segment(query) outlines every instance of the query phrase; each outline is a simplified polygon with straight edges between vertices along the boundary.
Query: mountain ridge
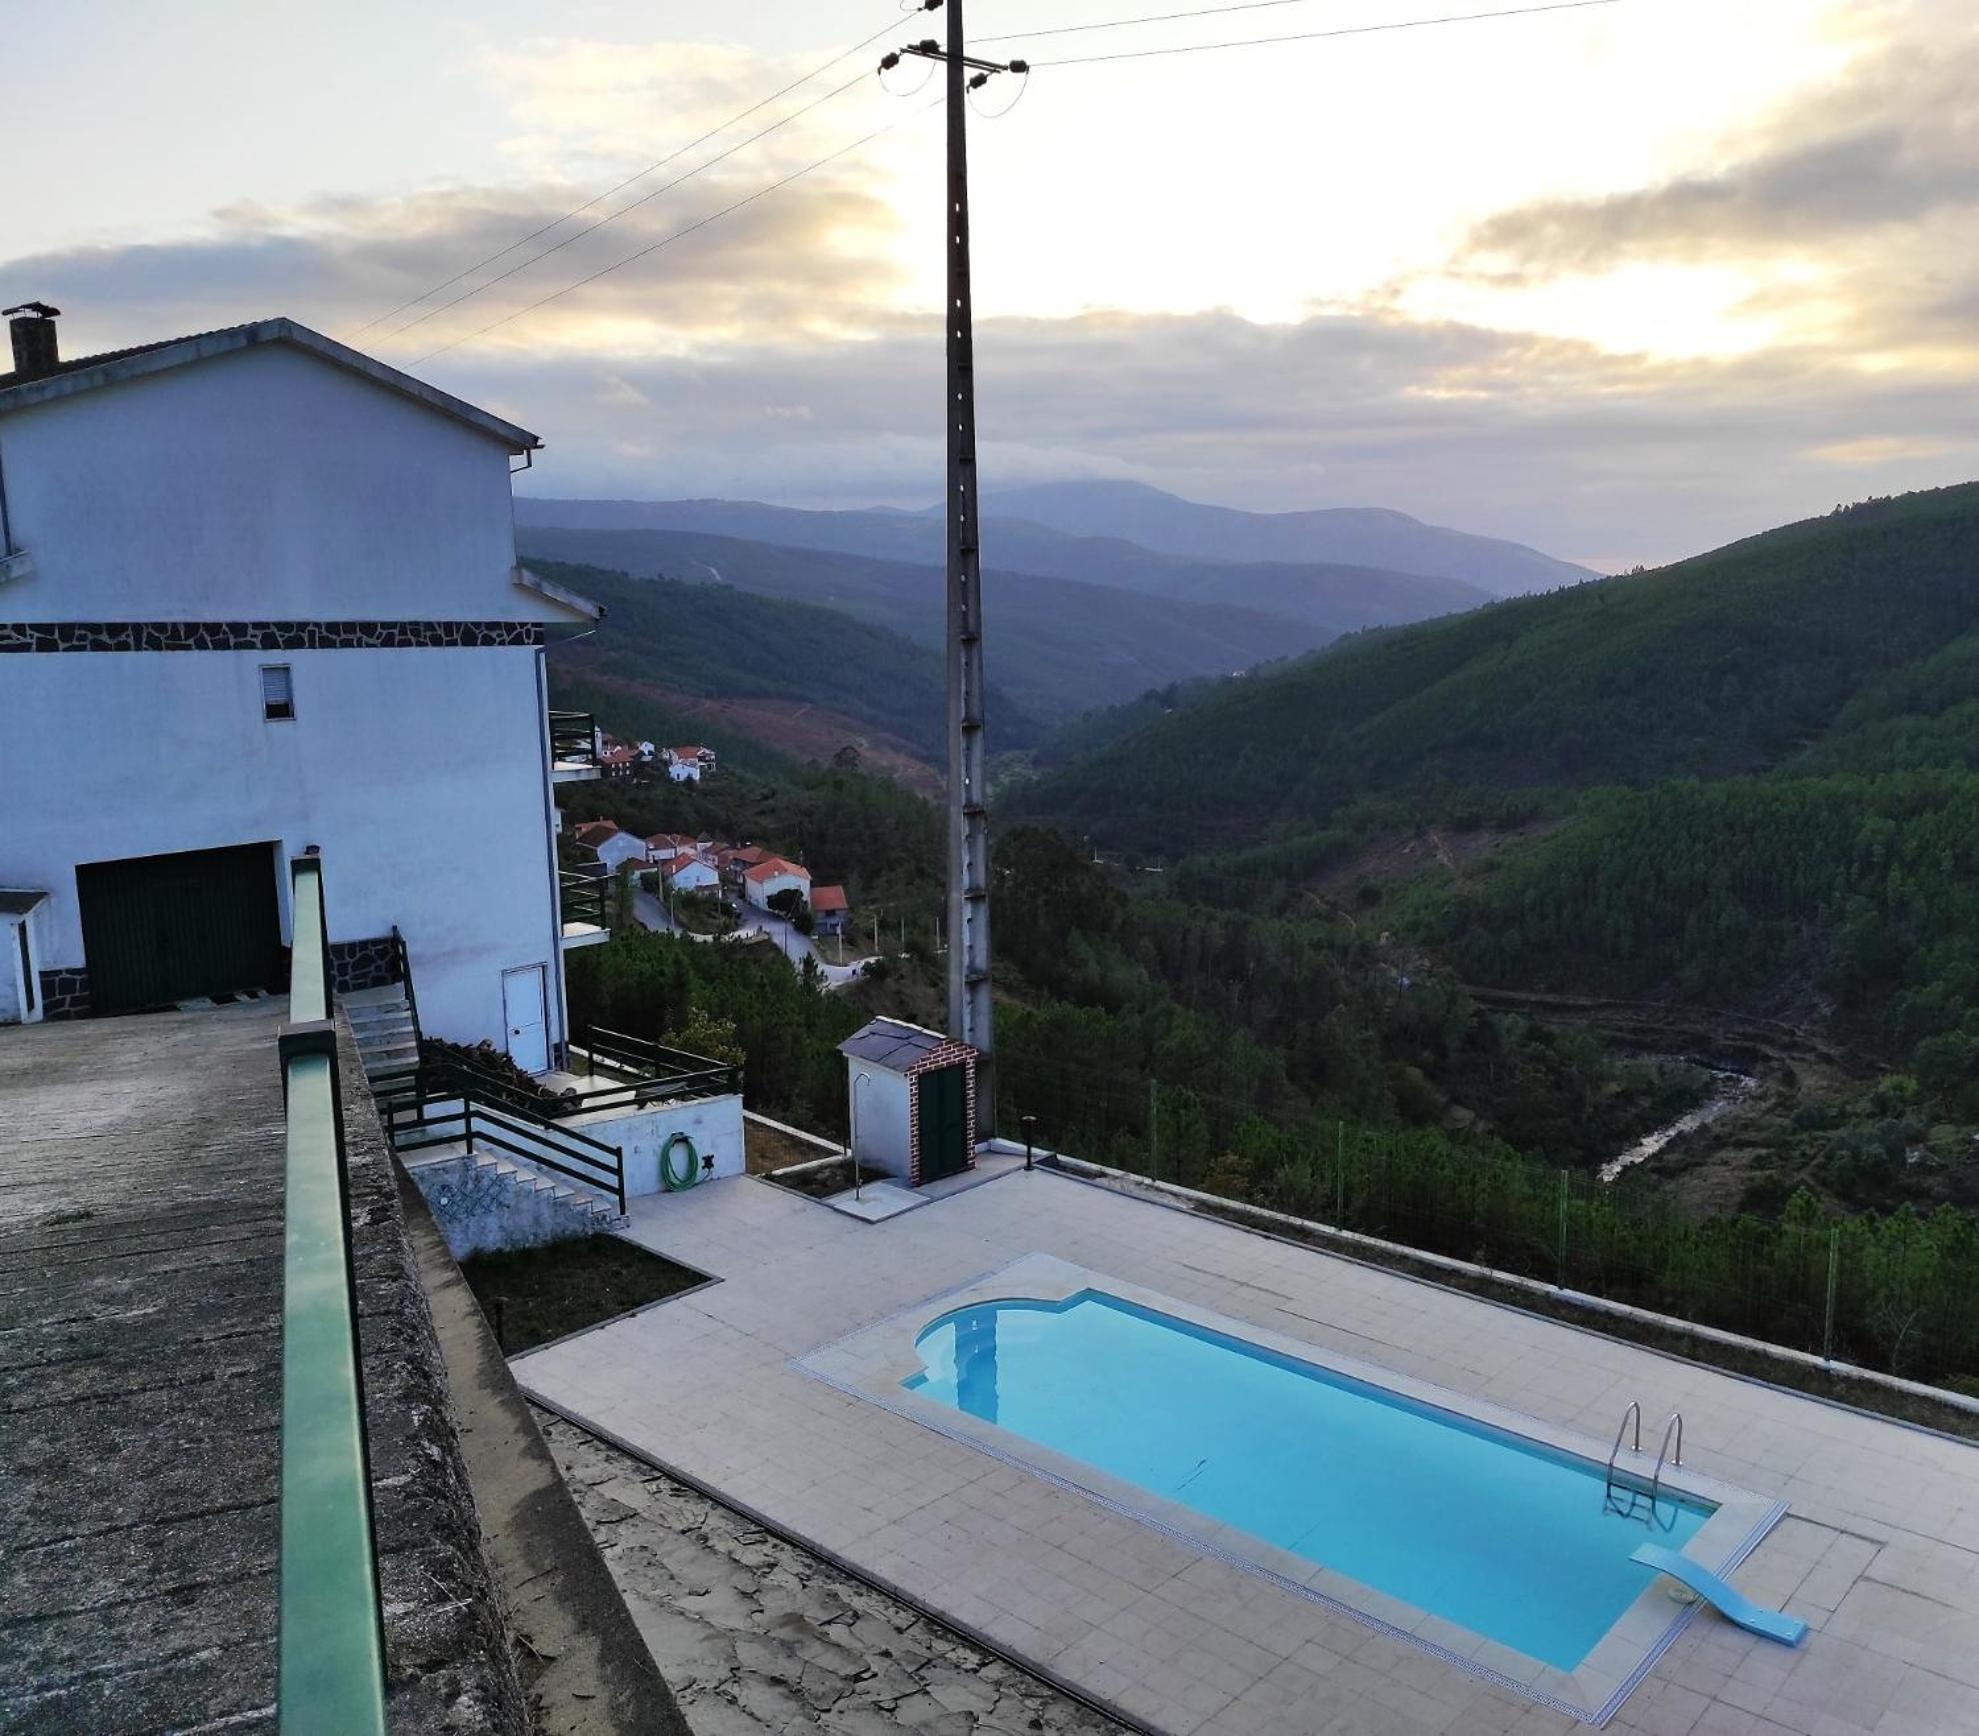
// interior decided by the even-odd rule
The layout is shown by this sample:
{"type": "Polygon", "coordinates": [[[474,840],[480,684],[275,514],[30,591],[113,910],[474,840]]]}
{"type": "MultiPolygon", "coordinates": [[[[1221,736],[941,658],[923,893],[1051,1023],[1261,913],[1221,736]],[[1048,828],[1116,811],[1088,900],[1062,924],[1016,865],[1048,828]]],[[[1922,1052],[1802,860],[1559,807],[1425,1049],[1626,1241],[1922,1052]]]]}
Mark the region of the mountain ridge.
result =
{"type": "MultiPolygon", "coordinates": [[[[993,569],[986,575],[989,679],[1031,717],[1048,724],[1176,680],[1237,670],[1329,643],[1341,630],[1274,614],[993,569]]],[[[931,567],[691,532],[578,530],[521,524],[516,535],[523,560],[569,561],[642,576],[663,572],[671,578],[715,579],[755,594],[821,605],[937,649],[944,643],[942,573],[931,567]]]]}
{"type": "MultiPolygon", "coordinates": [[[[1078,829],[1147,849],[1178,840],[1171,793],[1178,781],[1194,790],[1187,826],[1228,846],[1234,835],[1321,824],[1346,801],[1434,785],[1523,789],[1756,774],[1787,762],[1903,671],[1944,654],[1979,614],[1979,483],[1857,507],[1779,528],[1650,573],[1603,580],[1549,595],[1509,599],[1465,615],[1365,634],[1242,682],[1224,684],[1025,791],[1022,806],[1045,817],[1075,816],[1078,829]]],[[[1979,666],[1952,660],[1947,681],[1979,666]]],[[[1875,723],[1886,738],[1896,726],[1883,715],[1875,723]]]]}
{"type": "MultiPolygon", "coordinates": [[[[1051,503],[1081,496],[1043,495],[1045,518],[996,508],[1022,491],[986,498],[982,526],[986,558],[1000,568],[1171,594],[1187,590],[1187,580],[1166,570],[1191,564],[1220,570],[1223,588],[1241,592],[1244,573],[1264,565],[1355,570],[1366,584],[1376,576],[1407,598],[1433,584],[1444,608],[1472,606],[1488,597],[1583,580],[1591,575],[1519,545],[1428,525],[1385,509],[1327,509],[1309,524],[1282,525],[1302,515],[1262,515],[1201,506],[1149,488],[1144,494],[1164,512],[1235,527],[1232,536],[1277,539],[1282,546],[1256,553],[1234,553],[1205,530],[1186,547],[1163,548],[1136,534],[1132,512],[1119,513],[1102,531],[1050,523],[1051,503]],[[1399,561],[1378,558],[1383,538],[1366,527],[1377,520],[1407,551],[1399,561]],[[1486,583],[1472,570],[1498,576],[1486,583]]],[[[517,496],[517,523],[575,529],[683,529],[923,564],[940,564],[945,548],[939,506],[912,512],[890,508],[816,510],[710,497],[674,500],[588,499],[517,496]]],[[[1402,618],[1420,618],[1425,609],[1404,605],[1402,618]]],[[[1361,625],[1395,616],[1378,610],[1361,625]]]]}

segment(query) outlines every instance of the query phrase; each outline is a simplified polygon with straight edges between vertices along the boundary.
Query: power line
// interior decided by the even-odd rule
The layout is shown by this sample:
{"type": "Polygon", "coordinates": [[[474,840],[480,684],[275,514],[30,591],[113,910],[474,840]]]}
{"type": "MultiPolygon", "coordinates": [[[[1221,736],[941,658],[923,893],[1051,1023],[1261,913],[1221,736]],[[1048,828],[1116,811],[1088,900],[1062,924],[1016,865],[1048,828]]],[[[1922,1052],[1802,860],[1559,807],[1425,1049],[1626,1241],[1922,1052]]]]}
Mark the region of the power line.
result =
{"type": "Polygon", "coordinates": [[[1529,5],[1476,13],[1443,15],[1259,38],[1135,50],[1031,62],[1034,67],[1058,67],[1178,55],[1191,53],[1366,35],[1512,18],[1616,5],[1622,0],[1553,0],[1547,4],[1529,5]]]}
{"type": "Polygon", "coordinates": [[[357,328],[353,336],[359,336],[500,259],[691,152],[899,28],[897,19],[761,100],[724,121],[707,132],[531,232],[357,328]]]}
{"type": "Polygon", "coordinates": [[[1308,4],[1311,0],[1238,0],[1238,3],[1204,7],[1178,12],[1054,27],[979,37],[974,40],[983,43],[1054,36],[1148,24],[1179,21],[1230,13],[1272,8],[1292,4],[1308,4]]]}
{"type": "Polygon", "coordinates": [[[504,282],[542,260],[627,215],[698,176],[864,82],[865,74],[859,74],[666,183],[600,218],[490,278],[433,307],[386,334],[387,341],[398,338],[419,325],[504,282]]]}
{"type": "Polygon", "coordinates": [[[895,118],[865,135],[634,252],[480,328],[423,353],[406,365],[413,366],[477,339],[517,319],[644,258],[819,169],[863,147],[908,121],[930,112],[945,99],[938,98],[909,114],[895,118]]]}

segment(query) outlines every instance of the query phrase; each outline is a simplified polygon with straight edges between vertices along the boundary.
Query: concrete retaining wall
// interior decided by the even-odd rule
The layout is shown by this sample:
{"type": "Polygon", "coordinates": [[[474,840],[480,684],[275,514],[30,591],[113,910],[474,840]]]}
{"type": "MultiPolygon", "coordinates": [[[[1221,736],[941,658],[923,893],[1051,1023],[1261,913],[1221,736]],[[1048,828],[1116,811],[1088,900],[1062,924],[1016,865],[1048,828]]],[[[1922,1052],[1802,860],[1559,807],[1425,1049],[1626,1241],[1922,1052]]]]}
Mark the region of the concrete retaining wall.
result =
{"type": "MultiPolygon", "coordinates": [[[[606,1112],[569,1118],[563,1125],[620,1149],[623,1159],[628,1197],[664,1192],[659,1167],[662,1150],[675,1133],[684,1133],[693,1141],[699,1158],[714,1157],[713,1178],[742,1175],[746,1170],[742,1100],[739,1095],[728,1095],[682,1100],[630,1112],[606,1112]]],[[[682,1153],[675,1152],[676,1171],[682,1166],[682,1153]]]]}
{"type": "Polygon", "coordinates": [[[581,1200],[533,1184],[529,1176],[515,1170],[506,1171],[470,1155],[407,1165],[456,1260],[478,1253],[535,1246],[592,1234],[608,1228],[614,1220],[599,1215],[581,1200]]]}

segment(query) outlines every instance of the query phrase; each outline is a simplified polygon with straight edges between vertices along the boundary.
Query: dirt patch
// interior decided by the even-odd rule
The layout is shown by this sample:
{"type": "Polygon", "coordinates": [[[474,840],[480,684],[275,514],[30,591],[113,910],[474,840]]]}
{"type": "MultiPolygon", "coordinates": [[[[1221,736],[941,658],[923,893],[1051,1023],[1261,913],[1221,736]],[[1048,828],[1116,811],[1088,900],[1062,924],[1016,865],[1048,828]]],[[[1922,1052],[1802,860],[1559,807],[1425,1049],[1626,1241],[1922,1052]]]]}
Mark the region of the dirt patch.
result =
{"type": "Polygon", "coordinates": [[[1349,905],[1363,886],[1371,885],[1386,891],[1433,868],[1440,868],[1460,882],[1472,877],[1480,867],[1511,846],[1539,840],[1562,824],[1557,817],[1544,817],[1508,827],[1487,827],[1462,830],[1434,827],[1376,837],[1350,857],[1318,874],[1310,890],[1323,901],[1349,905]]]}
{"type": "MultiPolygon", "coordinates": [[[[848,1157],[827,1162],[818,1167],[772,1174],[769,1178],[774,1184],[814,1199],[823,1200],[852,1189],[855,1185],[852,1161],[848,1157]]],[[[888,1172],[865,1165],[860,1165],[857,1183],[870,1184],[890,1179],[888,1172]]]]}
{"type": "Polygon", "coordinates": [[[817,1146],[751,1120],[745,1120],[745,1158],[747,1173],[757,1175],[830,1155],[817,1146]]]}
{"type": "Polygon", "coordinates": [[[594,1235],[539,1247],[472,1256],[460,1263],[462,1271],[494,1330],[505,1354],[514,1355],[704,1282],[706,1276],[611,1235],[594,1235]]]}
{"type": "Polygon", "coordinates": [[[863,768],[882,772],[929,799],[939,798],[944,786],[940,775],[911,744],[837,711],[807,702],[769,698],[715,697],[683,693],[660,685],[611,676],[591,676],[599,685],[656,702],[688,715],[735,730],[795,759],[828,762],[845,746],[857,749],[863,768]]]}

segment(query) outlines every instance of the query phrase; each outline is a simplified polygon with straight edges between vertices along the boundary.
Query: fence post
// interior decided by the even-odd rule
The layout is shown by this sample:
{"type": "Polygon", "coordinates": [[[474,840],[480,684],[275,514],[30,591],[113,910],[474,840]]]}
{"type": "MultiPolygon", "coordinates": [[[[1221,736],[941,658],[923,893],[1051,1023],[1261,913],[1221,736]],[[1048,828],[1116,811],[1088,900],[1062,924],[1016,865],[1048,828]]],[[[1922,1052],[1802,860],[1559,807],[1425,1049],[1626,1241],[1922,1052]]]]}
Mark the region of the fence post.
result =
{"type": "Polygon", "coordinates": [[[1558,1235],[1558,1265],[1557,1288],[1566,1288],[1570,1171],[1562,1167],[1560,1173],[1560,1197],[1558,1235]]]}
{"type": "Polygon", "coordinates": [[[1839,1226],[1831,1226],[1826,1292],[1823,1344],[1823,1362],[1831,1361],[1837,1296],[1839,1248],[1839,1226]]]}
{"type": "Polygon", "coordinates": [[[1344,1229],[1344,1118],[1336,1120],[1336,1201],[1335,1226],[1344,1229]]]}
{"type": "Polygon", "coordinates": [[[1159,1180],[1158,1109],[1158,1082],[1151,1077],[1148,1086],[1148,1097],[1149,1101],[1148,1120],[1149,1173],[1151,1178],[1159,1180]]]}

